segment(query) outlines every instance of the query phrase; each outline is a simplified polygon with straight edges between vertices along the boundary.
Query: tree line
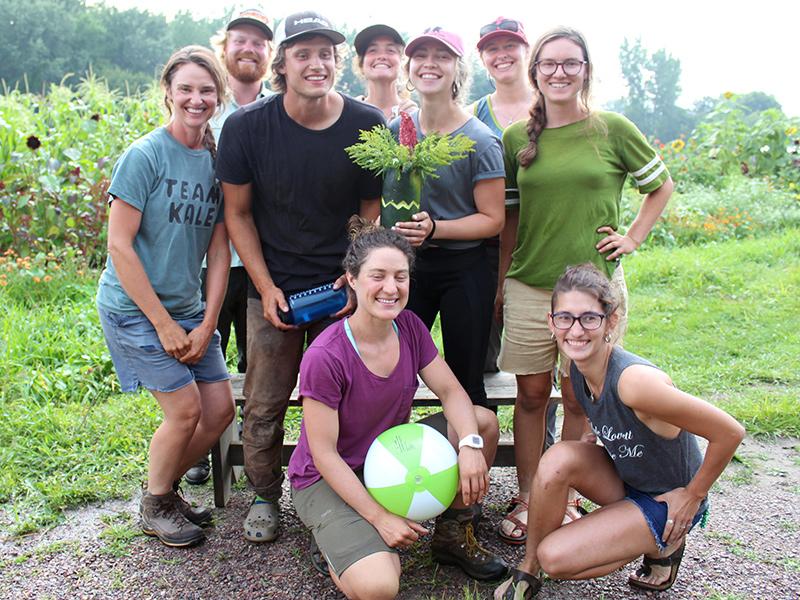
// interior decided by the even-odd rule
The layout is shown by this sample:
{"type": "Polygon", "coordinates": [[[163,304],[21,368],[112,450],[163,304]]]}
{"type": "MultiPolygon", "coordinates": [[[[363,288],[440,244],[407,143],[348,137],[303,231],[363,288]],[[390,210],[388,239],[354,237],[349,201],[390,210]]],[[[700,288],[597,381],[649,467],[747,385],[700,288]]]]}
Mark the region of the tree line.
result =
{"type": "MultiPolygon", "coordinates": [[[[101,4],[88,6],[84,0],[0,0],[0,77],[6,90],[17,88],[23,91],[42,92],[51,83],[75,84],[88,72],[105,79],[110,88],[132,92],[151,85],[170,52],[188,44],[208,45],[210,37],[226,24],[227,17],[195,19],[188,11],[179,12],[172,20],[137,9],[121,10],[101,4]]],[[[619,55],[621,68],[628,90],[627,96],[609,103],[608,108],[624,113],[647,135],[665,141],[690,133],[712,109],[719,98],[703,98],[690,109],[679,107],[681,65],[664,48],[650,53],[639,40],[624,40],[619,55]]],[[[345,58],[337,87],[352,96],[363,93],[364,85],[357,75],[350,59],[345,58]]],[[[492,91],[493,87],[475,55],[471,59],[473,77],[468,99],[472,101],[492,91]]],[[[762,92],[741,95],[738,100],[748,113],[781,107],[774,98],[762,92]]],[[[343,31],[350,46],[356,34],[355,29],[344,27],[343,31]]]]}

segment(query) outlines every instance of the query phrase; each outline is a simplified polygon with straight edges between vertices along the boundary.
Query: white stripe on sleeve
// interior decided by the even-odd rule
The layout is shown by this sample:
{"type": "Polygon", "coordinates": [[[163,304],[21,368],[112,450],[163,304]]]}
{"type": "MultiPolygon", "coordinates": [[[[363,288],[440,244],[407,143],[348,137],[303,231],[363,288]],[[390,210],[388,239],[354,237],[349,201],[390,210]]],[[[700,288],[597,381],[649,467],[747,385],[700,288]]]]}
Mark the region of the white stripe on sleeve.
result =
{"type": "Polygon", "coordinates": [[[657,153],[656,156],[646,165],[640,169],[630,174],[635,178],[636,178],[642,175],[657,164],[661,159],[657,153]]]}
{"type": "Polygon", "coordinates": [[[662,162],[659,167],[652,172],[649,176],[642,180],[636,180],[637,186],[640,187],[646,185],[658,177],[666,168],[665,164],[662,162]]]}

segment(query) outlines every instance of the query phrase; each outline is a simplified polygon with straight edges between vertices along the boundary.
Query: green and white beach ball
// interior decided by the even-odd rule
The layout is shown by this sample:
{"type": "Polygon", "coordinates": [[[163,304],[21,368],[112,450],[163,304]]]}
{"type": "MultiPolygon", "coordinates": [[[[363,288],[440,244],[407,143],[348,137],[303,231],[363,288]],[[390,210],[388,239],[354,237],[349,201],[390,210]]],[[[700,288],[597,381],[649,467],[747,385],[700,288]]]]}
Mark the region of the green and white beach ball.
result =
{"type": "Polygon", "coordinates": [[[377,437],[368,450],[364,466],[364,479],[366,488],[375,500],[390,512],[415,521],[423,521],[439,515],[452,503],[458,489],[458,475],[457,454],[447,439],[432,427],[418,423],[408,423],[391,428],[377,437]]]}

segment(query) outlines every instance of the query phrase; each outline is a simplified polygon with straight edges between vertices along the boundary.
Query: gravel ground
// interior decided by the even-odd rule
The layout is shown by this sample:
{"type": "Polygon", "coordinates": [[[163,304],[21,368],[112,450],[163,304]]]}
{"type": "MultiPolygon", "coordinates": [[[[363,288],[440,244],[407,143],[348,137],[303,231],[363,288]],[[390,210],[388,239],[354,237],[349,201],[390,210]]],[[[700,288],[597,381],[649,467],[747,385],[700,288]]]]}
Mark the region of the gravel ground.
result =
{"type": "MultiPolygon", "coordinates": [[[[282,533],[274,544],[252,545],[241,537],[241,525],[251,495],[239,489],[225,510],[216,509],[216,522],[205,544],[191,549],[171,549],[138,533],[135,519],[138,497],[68,512],[64,524],[42,533],[19,538],[0,537],[0,598],[190,598],[341,599],[330,580],[312,570],[307,555],[308,537],[284,495],[282,533]]],[[[679,578],[672,590],[661,594],[661,598],[712,598],[717,600],[766,599],[800,599],[800,450],[800,440],[759,441],[747,439],[738,453],[744,462],[732,464],[712,491],[710,520],[705,530],[696,529],[690,536],[679,578]]],[[[430,561],[425,540],[403,555],[402,599],[489,598],[494,586],[474,583],[452,567],[439,568],[430,561]]],[[[494,533],[504,508],[515,487],[514,470],[492,469],[492,492],[488,496],[479,533],[482,544],[514,563],[521,558],[522,550],[502,544],[494,533]]],[[[600,579],[584,582],[546,582],[539,599],[612,598],[637,598],[643,595],[629,589],[625,570],[600,579]]],[[[198,501],[212,502],[210,484],[188,491],[198,501]]],[[[0,514],[0,528],[8,519],[8,512],[0,514]]]]}

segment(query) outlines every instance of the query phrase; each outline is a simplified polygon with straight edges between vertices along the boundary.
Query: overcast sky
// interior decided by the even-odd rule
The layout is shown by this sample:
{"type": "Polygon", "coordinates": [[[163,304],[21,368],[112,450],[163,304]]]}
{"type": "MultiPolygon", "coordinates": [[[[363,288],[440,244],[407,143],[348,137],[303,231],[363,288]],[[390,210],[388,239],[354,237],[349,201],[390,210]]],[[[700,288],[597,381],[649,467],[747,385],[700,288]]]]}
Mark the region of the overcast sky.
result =
{"type": "MultiPolygon", "coordinates": [[[[269,16],[280,17],[300,10],[317,9],[334,22],[360,29],[372,23],[385,23],[413,35],[428,26],[439,25],[458,32],[468,46],[474,47],[480,27],[500,15],[522,20],[532,44],[541,32],[555,25],[567,25],[581,30],[587,38],[596,68],[595,102],[601,104],[624,95],[625,91],[619,67],[618,52],[622,40],[639,38],[650,51],[664,48],[682,63],[681,87],[683,91],[679,104],[688,107],[704,96],[717,96],[726,91],[739,93],[762,91],[775,96],[789,115],[800,116],[800,90],[798,60],[800,53],[800,3],[795,0],[776,0],[712,2],[701,0],[674,0],[667,2],[573,0],[569,2],[534,2],[530,0],[499,0],[495,2],[460,2],[421,0],[399,0],[394,2],[342,0],[335,2],[316,0],[282,0],[273,4],[261,3],[262,8],[269,16]]],[[[186,9],[198,17],[218,17],[225,13],[224,2],[204,0],[106,0],[108,4],[124,8],[135,7],[169,15],[186,9]]],[[[257,3],[245,1],[244,8],[257,3]]]]}

